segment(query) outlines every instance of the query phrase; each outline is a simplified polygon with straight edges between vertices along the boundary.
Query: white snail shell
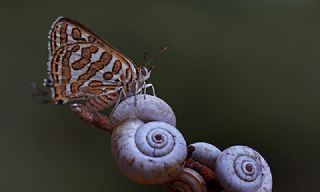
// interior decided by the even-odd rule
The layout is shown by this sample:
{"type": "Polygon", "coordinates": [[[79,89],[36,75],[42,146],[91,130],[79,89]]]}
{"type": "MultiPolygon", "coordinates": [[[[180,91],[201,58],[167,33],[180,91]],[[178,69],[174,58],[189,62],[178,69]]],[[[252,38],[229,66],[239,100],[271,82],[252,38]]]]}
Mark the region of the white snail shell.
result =
{"type": "Polygon", "coordinates": [[[189,168],[184,168],[183,172],[180,176],[175,179],[164,185],[165,189],[166,192],[206,192],[207,190],[206,183],[202,176],[194,170],[189,168]]]}
{"type": "Polygon", "coordinates": [[[169,106],[163,101],[156,97],[146,95],[146,100],[142,94],[137,96],[136,102],[133,97],[128,98],[118,105],[111,117],[118,125],[112,132],[111,144],[113,157],[117,165],[121,172],[135,182],[142,184],[162,184],[167,182],[178,176],[183,170],[187,153],[187,148],[186,143],[182,135],[172,124],[175,124],[175,117],[173,112],[169,106]]]}
{"type": "Polygon", "coordinates": [[[132,96],[126,99],[120,103],[118,105],[114,110],[110,117],[113,123],[117,125],[123,122],[128,119],[132,118],[136,118],[141,120],[145,122],[154,121],[160,121],[168,123],[176,127],[176,118],[174,113],[170,106],[165,102],[159,98],[154,96],[141,94],[140,95],[132,96]]]}
{"type": "Polygon", "coordinates": [[[182,172],[187,154],[187,149],[185,140],[178,130],[170,124],[163,122],[150,122],[145,124],[143,121],[136,119],[129,119],[115,129],[112,135],[112,154],[117,165],[122,173],[134,181],[141,184],[161,184],[169,181],[178,176],[182,172]]]}
{"type": "Polygon", "coordinates": [[[264,159],[259,153],[252,149],[248,147],[244,146],[233,146],[223,151],[219,157],[216,162],[216,174],[219,181],[224,188],[228,192],[272,192],[272,177],[270,169],[267,163],[264,159]]]}
{"type": "Polygon", "coordinates": [[[188,145],[194,148],[194,150],[191,156],[193,159],[201,163],[210,168],[214,171],[215,169],[216,160],[219,156],[221,153],[221,151],[216,147],[211,144],[203,142],[197,142],[190,145],[188,145]]]}

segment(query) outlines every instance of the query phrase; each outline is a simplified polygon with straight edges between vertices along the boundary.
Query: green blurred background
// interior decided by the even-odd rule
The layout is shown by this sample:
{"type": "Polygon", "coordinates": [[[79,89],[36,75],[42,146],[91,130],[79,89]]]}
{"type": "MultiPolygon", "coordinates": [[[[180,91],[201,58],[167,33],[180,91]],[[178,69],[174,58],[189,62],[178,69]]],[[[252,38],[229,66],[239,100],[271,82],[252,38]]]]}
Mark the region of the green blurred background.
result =
{"type": "Polygon", "coordinates": [[[157,95],[167,101],[176,112],[178,127],[186,138],[187,142],[206,141],[222,149],[235,144],[247,145],[253,147],[263,155],[271,167],[274,181],[274,191],[314,191],[318,189],[319,176],[320,118],[320,1],[310,0],[220,1],[216,0],[206,1],[93,1],[11,1],[0,2],[1,40],[1,82],[0,167],[0,192],[49,192],[162,191],[160,187],[147,187],[135,184],[120,174],[112,160],[109,135],[84,123],[64,105],[42,104],[33,100],[29,94],[31,81],[41,84],[46,75],[47,49],[47,33],[52,22],[59,16],[71,17],[82,22],[127,55],[138,64],[142,61],[144,50],[154,55],[163,47],[168,46],[169,50],[155,64],[155,69],[150,80],[155,85],[157,95]]]}

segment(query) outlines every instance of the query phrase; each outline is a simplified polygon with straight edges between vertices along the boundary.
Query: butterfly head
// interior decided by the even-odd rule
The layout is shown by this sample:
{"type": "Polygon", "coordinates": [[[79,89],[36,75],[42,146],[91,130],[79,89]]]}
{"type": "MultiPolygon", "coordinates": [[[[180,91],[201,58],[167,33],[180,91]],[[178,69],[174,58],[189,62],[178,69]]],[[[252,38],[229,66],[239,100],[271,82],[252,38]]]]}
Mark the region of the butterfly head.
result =
{"type": "Polygon", "coordinates": [[[147,67],[139,67],[138,70],[138,74],[139,74],[138,76],[139,80],[144,81],[145,81],[150,78],[151,72],[152,72],[152,68],[148,69],[147,67]]]}

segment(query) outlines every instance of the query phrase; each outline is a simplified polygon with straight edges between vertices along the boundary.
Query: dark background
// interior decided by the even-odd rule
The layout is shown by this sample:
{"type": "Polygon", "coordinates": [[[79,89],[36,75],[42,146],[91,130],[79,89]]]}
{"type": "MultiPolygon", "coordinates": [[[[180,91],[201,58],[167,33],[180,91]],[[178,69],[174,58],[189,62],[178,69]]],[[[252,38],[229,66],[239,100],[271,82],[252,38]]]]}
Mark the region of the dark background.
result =
{"type": "Polygon", "coordinates": [[[317,191],[319,181],[320,141],[319,137],[320,117],[320,2],[315,0],[221,1],[216,0],[206,1],[77,1],[56,0],[52,1],[0,1],[0,43],[1,74],[0,151],[0,192],[59,192],[152,191],[162,191],[160,187],[145,187],[132,182],[120,174],[112,160],[109,135],[84,123],[64,105],[42,104],[32,99],[29,94],[31,81],[41,84],[46,75],[47,49],[47,33],[52,22],[59,16],[65,16],[81,21],[140,65],[145,50],[154,55],[163,47],[168,46],[170,50],[154,63],[155,69],[150,80],[155,85],[157,95],[168,102],[176,112],[178,127],[184,135],[188,143],[203,141],[211,143],[222,149],[235,144],[248,145],[260,152],[271,166],[274,182],[274,191],[317,191]]]}

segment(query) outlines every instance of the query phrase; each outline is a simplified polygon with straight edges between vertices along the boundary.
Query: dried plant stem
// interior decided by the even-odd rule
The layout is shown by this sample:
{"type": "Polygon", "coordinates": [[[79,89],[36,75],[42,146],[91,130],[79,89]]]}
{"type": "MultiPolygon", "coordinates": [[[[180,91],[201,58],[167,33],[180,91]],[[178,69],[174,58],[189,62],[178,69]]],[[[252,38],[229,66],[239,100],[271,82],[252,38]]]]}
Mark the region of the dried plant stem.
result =
{"type": "Polygon", "coordinates": [[[207,185],[208,191],[213,192],[221,192],[223,188],[222,188],[217,179],[214,171],[208,167],[195,160],[190,157],[188,158],[187,159],[186,164],[185,166],[194,170],[200,174],[204,179],[205,180],[207,185]]]}
{"type": "Polygon", "coordinates": [[[88,107],[84,105],[80,104],[74,104],[70,105],[71,110],[75,112],[80,118],[83,121],[92,125],[105,131],[106,131],[111,134],[114,126],[109,118],[109,117],[106,116],[102,114],[97,111],[94,111],[88,107]]]}

